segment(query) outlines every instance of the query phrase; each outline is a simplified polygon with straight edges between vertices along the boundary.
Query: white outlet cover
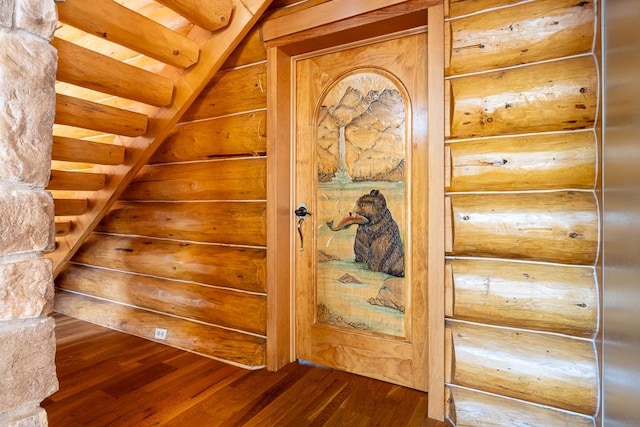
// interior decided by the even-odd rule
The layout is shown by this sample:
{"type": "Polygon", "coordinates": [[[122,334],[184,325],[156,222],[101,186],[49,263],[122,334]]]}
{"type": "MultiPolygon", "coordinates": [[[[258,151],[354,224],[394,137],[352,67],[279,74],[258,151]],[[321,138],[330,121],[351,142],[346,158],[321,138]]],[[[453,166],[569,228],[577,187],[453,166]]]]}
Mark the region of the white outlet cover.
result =
{"type": "Polygon", "coordinates": [[[154,337],[155,339],[164,340],[166,339],[167,335],[167,329],[163,328],[155,328],[154,337]]]}

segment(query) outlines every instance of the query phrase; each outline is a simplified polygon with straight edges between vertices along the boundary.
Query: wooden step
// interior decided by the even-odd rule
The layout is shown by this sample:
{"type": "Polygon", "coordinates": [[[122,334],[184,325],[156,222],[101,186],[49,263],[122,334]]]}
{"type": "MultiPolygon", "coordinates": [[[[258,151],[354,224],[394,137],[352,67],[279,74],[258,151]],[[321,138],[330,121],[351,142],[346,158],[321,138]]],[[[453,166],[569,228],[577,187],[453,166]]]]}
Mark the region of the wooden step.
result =
{"type": "Polygon", "coordinates": [[[54,198],[54,216],[71,216],[82,215],[86,213],[88,209],[88,199],[58,199],[54,198]]]}
{"type": "Polygon", "coordinates": [[[248,33],[269,5],[271,0],[233,0],[233,11],[231,19],[227,26],[213,33],[195,26],[186,38],[192,42],[181,45],[181,38],[170,31],[166,33],[144,18],[110,0],[97,0],[91,3],[80,0],[70,0],[58,4],[61,21],[128,47],[151,46],[152,52],[141,52],[157,58],[157,51],[164,51],[157,44],[170,48],[169,57],[179,57],[182,66],[190,67],[186,70],[179,70],[173,67],[167,67],[158,74],[174,82],[175,91],[172,105],[165,107],[141,106],[139,114],[59,95],[56,123],[118,134],[116,145],[123,145],[128,152],[123,164],[115,166],[107,165],[95,165],[92,171],[109,176],[105,188],[92,197],[85,214],[77,218],[69,234],[64,237],[64,245],[60,245],[61,249],[48,255],[54,263],[54,276],[56,276],[118,199],[129,183],[138,173],[166,137],[172,133],[185,112],[218,71],[232,52],[248,33]],[[188,55],[192,44],[200,47],[200,56],[188,55]],[[107,130],[95,123],[110,123],[107,130]],[[91,109],[91,115],[82,114],[82,109],[91,109]],[[154,124],[147,129],[147,119],[154,124]]]}
{"type": "Polygon", "coordinates": [[[217,30],[228,25],[231,16],[233,5],[232,0],[156,0],[160,3],[172,9],[202,28],[213,31],[217,30]]]}
{"type": "Polygon", "coordinates": [[[117,165],[121,164],[124,160],[125,152],[125,147],[118,145],[102,143],[53,135],[52,160],[94,164],[117,165]]]}
{"type": "Polygon", "coordinates": [[[71,226],[71,221],[65,220],[67,221],[57,220],[55,222],[55,231],[56,237],[64,236],[68,234],[70,232],[71,226]]]}
{"type": "Polygon", "coordinates": [[[112,0],[70,0],[57,3],[59,20],[65,23],[94,35],[131,49],[170,65],[181,68],[187,68],[198,62],[199,56],[199,49],[197,43],[123,6],[112,0]]]}
{"type": "Polygon", "coordinates": [[[96,52],[74,44],[59,38],[54,38],[52,44],[58,51],[58,63],[57,80],[101,92],[157,106],[167,106],[171,103],[174,89],[172,80],[127,64],[96,52]]]}
{"type": "Polygon", "coordinates": [[[55,123],[65,125],[100,131],[114,134],[134,137],[144,135],[147,129],[147,116],[142,114],[105,105],[69,96],[61,94],[56,94],[56,108],[55,123]]]}
{"type": "Polygon", "coordinates": [[[48,190],[59,190],[82,191],[96,191],[101,189],[104,187],[106,178],[104,174],[84,172],[66,171],[52,170],[49,183],[46,188],[48,190]]]}

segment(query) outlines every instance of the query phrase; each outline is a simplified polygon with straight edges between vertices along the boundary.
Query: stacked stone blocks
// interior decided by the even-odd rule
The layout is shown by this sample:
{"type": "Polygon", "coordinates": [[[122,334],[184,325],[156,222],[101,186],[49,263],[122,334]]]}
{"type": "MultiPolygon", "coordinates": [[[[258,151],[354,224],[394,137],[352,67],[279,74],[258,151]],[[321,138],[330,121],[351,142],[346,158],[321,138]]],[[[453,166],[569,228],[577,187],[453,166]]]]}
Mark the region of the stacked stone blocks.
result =
{"type": "Polygon", "coordinates": [[[53,121],[55,112],[55,78],[57,63],[57,51],[49,44],[58,21],[54,0],[0,0],[0,377],[0,426],[47,426],[47,417],[39,402],[57,390],[58,386],[55,370],[55,347],[54,322],[50,315],[53,303],[52,263],[43,254],[54,247],[53,199],[45,190],[50,172],[53,121]]]}

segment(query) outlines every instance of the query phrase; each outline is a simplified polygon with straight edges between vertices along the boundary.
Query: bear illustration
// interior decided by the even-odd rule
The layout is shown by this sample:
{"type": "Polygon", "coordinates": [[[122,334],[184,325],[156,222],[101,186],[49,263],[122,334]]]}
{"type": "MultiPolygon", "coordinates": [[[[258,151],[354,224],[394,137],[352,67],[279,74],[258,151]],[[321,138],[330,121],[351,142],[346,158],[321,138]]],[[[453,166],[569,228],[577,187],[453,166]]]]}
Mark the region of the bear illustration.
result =
{"type": "Polygon", "coordinates": [[[350,212],[348,216],[341,220],[337,226],[333,227],[333,221],[326,223],[332,231],[338,231],[349,227],[354,224],[358,225],[354,243],[355,261],[365,263],[369,269],[398,277],[404,277],[405,270],[404,251],[398,226],[387,207],[386,198],[377,190],[372,190],[369,194],[365,194],[358,199],[354,212],[350,212]]]}

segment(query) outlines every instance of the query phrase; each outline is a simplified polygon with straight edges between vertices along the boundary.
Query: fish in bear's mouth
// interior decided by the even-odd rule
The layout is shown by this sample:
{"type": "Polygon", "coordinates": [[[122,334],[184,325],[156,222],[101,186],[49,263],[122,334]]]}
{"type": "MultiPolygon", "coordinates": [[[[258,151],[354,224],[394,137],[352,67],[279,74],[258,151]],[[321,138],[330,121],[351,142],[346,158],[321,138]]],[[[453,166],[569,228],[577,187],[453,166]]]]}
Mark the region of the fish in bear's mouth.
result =
{"type": "Polygon", "coordinates": [[[330,221],[326,223],[329,228],[333,231],[337,231],[348,228],[354,224],[366,224],[370,221],[365,217],[361,215],[349,213],[349,215],[344,218],[334,227],[334,221],[330,221]]]}

